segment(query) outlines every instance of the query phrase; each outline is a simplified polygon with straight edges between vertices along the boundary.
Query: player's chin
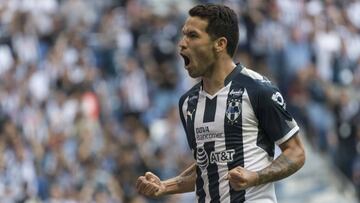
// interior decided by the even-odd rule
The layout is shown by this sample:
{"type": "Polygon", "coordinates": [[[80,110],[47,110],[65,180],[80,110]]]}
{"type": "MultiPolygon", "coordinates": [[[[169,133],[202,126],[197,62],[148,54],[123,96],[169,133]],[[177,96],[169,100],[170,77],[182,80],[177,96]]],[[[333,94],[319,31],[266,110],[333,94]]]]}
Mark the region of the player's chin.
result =
{"type": "Polygon", "coordinates": [[[187,69],[188,73],[191,78],[196,78],[201,77],[199,76],[201,75],[196,72],[191,70],[192,69],[187,69]]]}

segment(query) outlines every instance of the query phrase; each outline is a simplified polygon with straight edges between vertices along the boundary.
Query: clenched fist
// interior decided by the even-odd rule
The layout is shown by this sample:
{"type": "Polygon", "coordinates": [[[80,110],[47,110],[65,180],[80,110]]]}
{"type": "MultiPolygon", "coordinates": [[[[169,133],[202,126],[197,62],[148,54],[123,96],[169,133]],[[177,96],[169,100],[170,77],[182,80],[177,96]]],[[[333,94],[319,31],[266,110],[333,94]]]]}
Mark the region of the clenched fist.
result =
{"type": "Polygon", "coordinates": [[[258,180],[259,178],[257,173],[252,171],[250,171],[240,166],[238,166],[229,171],[227,178],[232,188],[237,191],[246,189],[253,186],[257,185],[258,180]]]}
{"type": "Polygon", "coordinates": [[[137,180],[136,186],[137,190],[139,193],[148,197],[153,197],[151,198],[162,196],[165,190],[165,186],[161,181],[158,176],[157,176],[150,172],[146,172],[145,175],[146,176],[140,176],[137,180]]]}

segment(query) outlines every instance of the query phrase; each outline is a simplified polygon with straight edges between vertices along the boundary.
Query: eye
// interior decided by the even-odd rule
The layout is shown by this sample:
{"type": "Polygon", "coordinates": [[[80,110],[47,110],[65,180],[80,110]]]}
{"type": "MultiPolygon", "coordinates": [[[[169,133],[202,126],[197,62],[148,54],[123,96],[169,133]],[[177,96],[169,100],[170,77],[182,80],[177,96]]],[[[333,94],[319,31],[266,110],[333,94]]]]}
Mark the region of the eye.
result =
{"type": "Polygon", "coordinates": [[[197,38],[198,36],[199,35],[195,32],[189,32],[188,35],[189,38],[197,38]]]}

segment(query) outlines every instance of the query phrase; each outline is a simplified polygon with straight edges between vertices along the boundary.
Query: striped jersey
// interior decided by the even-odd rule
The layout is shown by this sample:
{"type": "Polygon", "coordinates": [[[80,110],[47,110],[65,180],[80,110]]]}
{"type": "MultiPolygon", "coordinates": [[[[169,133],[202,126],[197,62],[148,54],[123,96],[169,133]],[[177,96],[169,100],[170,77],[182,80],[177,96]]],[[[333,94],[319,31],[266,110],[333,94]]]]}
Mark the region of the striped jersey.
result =
{"type": "Polygon", "coordinates": [[[197,164],[196,195],[199,203],[217,202],[226,203],[241,202],[272,203],[277,202],[273,183],[252,187],[245,190],[237,191],[232,189],[226,177],[229,171],[237,166],[241,166],[252,171],[257,171],[269,166],[274,158],[275,144],[279,145],[287,140],[297,133],[299,129],[298,125],[286,109],[286,104],[277,87],[264,77],[257,73],[238,64],[235,69],[226,77],[224,87],[215,94],[210,95],[203,90],[201,81],[182,96],[179,101],[180,116],[186,132],[187,140],[197,164]]]}

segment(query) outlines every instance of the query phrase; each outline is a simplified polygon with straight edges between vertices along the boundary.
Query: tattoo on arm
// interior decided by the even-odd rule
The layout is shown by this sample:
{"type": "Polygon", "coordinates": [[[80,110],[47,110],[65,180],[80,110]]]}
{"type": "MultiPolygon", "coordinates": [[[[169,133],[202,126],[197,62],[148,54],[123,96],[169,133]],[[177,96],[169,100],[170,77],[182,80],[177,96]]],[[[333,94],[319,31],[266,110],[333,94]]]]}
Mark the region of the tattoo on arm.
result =
{"type": "Polygon", "coordinates": [[[270,182],[276,181],[284,178],[289,176],[297,171],[301,166],[301,165],[291,160],[284,155],[282,154],[275,160],[274,160],[272,164],[264,169],[257,172],[259,178],[257,183],[256,185],[264,184],[270,182]]]}

